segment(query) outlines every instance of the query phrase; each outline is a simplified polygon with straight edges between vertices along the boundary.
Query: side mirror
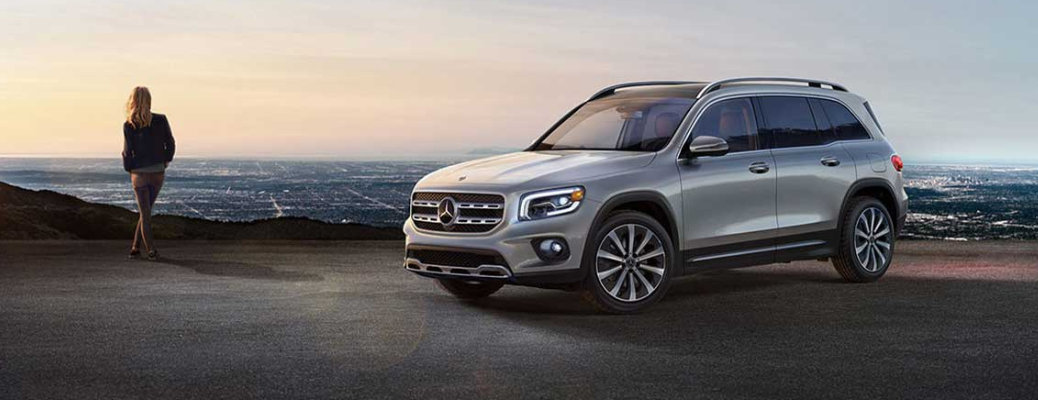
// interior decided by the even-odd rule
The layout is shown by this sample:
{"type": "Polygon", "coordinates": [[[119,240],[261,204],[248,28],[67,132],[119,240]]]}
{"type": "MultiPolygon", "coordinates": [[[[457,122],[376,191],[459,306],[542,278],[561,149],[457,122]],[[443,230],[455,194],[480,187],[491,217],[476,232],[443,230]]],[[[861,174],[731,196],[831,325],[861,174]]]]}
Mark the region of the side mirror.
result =
{"type": "Polygon", "coordinates": [[[720,138],[713,136],[699,136],[694,138],[689,145],[688,149],[692,158],[701,157],[722,156],[728,153],[729,147],[726,141],[720,138]]]}

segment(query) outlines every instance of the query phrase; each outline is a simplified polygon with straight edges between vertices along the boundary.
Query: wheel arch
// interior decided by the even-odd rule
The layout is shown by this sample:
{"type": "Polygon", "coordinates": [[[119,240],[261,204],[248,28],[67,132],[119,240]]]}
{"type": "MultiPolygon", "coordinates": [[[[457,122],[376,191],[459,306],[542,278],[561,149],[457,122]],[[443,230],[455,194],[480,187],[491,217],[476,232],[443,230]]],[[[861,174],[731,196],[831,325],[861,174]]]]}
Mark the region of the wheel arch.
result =
{"type": "Polygon", "coordinates": [[[878,178],[865,178],[854,183],[848,190],[841,206],[838,231],[841,235],[845,227],[844,224],[844,216],[848,210],[851,200],[855,197],[862,196],[873,197],[880,201],[887,209],[891,216],[892,223],[894,223],[896,231],[900,231],[901,227],[896,225],[899,220],[900,212],[894,192],[893,186],[885,180],[878,178]]]}
{"type": "MultiPolygon", "coordinates": [[[[658,221],[667,231],[667,235],[671,240],[676,252],[680,255],[680,232],[672,209],[663,194],[651,191],[635,191],[617,194],[606,200],[598,210],[590,227],[582,258],[584,260],[597,249],[597,243],[593,243],[591,239],[599,228],[611,214],[617,211],[628,210],[643,212],[658,221]]],[[[587,263],[582,260],[580,269],[581,276],[586,276],[589,270],[587,263]]],[[[677,263],[673,270],[677,275],[681,275],[683,270],[677,263]]],[[[675,262],[681,257],[674,257],[675,262]]]]}
{"type": "Polygon", "coordinates": [[[591,231],[596,230],[605,219],[613,212],[624,210],[638,211],[647,214],[657,220],[665,229],[676,249],[680,246],[680,235],[673,211],[663,194],[650,191],[637,191],[635,192],[627,192],[615,195],[606,200],[599,209],[591,226],[591,231]]]}

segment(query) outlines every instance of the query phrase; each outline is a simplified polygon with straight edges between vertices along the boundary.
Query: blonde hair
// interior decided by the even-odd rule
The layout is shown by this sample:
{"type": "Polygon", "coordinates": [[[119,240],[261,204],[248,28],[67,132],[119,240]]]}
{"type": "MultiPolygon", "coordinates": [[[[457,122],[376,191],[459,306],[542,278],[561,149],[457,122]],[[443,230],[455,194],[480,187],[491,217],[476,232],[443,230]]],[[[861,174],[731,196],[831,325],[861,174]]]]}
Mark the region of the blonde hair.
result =
{"type": "Polygon", "coordinates": [[[139,86],[134,88],[129,97],[126,104],[126,121],[135,129],[150,126],[152,121],[151,104],[151,97],[150,92],[147,87],[139,86]]]}

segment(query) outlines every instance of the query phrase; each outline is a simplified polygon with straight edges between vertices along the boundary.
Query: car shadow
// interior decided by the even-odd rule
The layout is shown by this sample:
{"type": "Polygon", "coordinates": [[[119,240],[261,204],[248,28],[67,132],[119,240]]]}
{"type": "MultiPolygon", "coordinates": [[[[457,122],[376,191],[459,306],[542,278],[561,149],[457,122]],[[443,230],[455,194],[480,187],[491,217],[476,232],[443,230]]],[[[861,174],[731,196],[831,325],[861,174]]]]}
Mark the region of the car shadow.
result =
{"type": "MultiPolygon", "coordinates": [[[[823,283],[842,283],[839,277],[826,277],[813,274],[763,274],[742,269],[710,271],[673,280],[664,300],[646,312],[651,313],[653,309],[687,303],[694,299],[739,292],[764,291],[770,287],[802,284],[806,282],[823,283]]],[[[546,315],[605,315],[582,298],[582,292],[547,291],[538,289],[524,289],[523,293],[504,296],[495,295],[487,298],[465,301],[464,304],[489,311],[497,311],[509,313],[522,313],[546,315]]]]}
{"type": "MultiPolygon", "coordinates": [[[[870,284],[845,283],[831,271],[821,267],[816,271],[806,267],[788,271],[778,268],[717,271],[675,280],[663,300],[641,314],[617,316],[601,313],[580,298],[578,293],[550,292],[524,289],[509,293],[504,291],[489,298],[465,303],[479,313],[488,314],[526,328],[542,330],[558,335],[651,347],[680,346],[692,337],[723,343],[730,334],[745,337],[771,337],[777,340],[790,340],[777,335],[808,335],[813,337],[824,331],[849,340],[861,329],[881,329],[894,330],[911,327],[922,333],[930,330],[935,316],[940,316],[943,324],[963,329],[973,329],[979,315],[1000,315],[1017,306],[1021,299],[1034,298],[1033,282],[964,277],[889,276],[870,284]]],[[[831,340],[820,335],[817,340],[831,340]]]]}
{"type": "Polygon", "coordinates": [[[324,279],[321,275],[299,272],[278,270],[270,267],[240,262],[166,258],[164,257],[155,262],[159,263],[189,269],[199,274],[215,276],[290,282],[319,281],[324,279]]]}

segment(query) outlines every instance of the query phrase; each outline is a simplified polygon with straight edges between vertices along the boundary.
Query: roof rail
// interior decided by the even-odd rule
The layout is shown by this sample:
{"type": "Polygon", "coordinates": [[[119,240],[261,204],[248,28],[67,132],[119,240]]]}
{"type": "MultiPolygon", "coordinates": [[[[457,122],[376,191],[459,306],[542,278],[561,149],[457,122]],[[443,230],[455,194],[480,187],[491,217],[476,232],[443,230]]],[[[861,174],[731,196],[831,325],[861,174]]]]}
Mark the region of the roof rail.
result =
{"type": "Polygon", "coordinates": [[[722,85],[735,83],[756,82],[779,82],[804,83],[811,87],[821,88],[824,85],[829,86],[834,90],[848,92],[845,86],[835,83],[812,79],[781,77],[740,77],[720,80],[712,82],[703,88],[697,95],[697,99],[712,91],[719,89],[722,85]]]}
{"type": "Polygon", "coordinates": [[[590,97],[587,101],[591,101],[613,94],[616,90],[624,88],[644,86],[666,86],[671,85],[694,84],[701,84],[706,82],[680,81],[645,81],[643,82],[632,82],[613,85],[601,90],[590,97]]]}

